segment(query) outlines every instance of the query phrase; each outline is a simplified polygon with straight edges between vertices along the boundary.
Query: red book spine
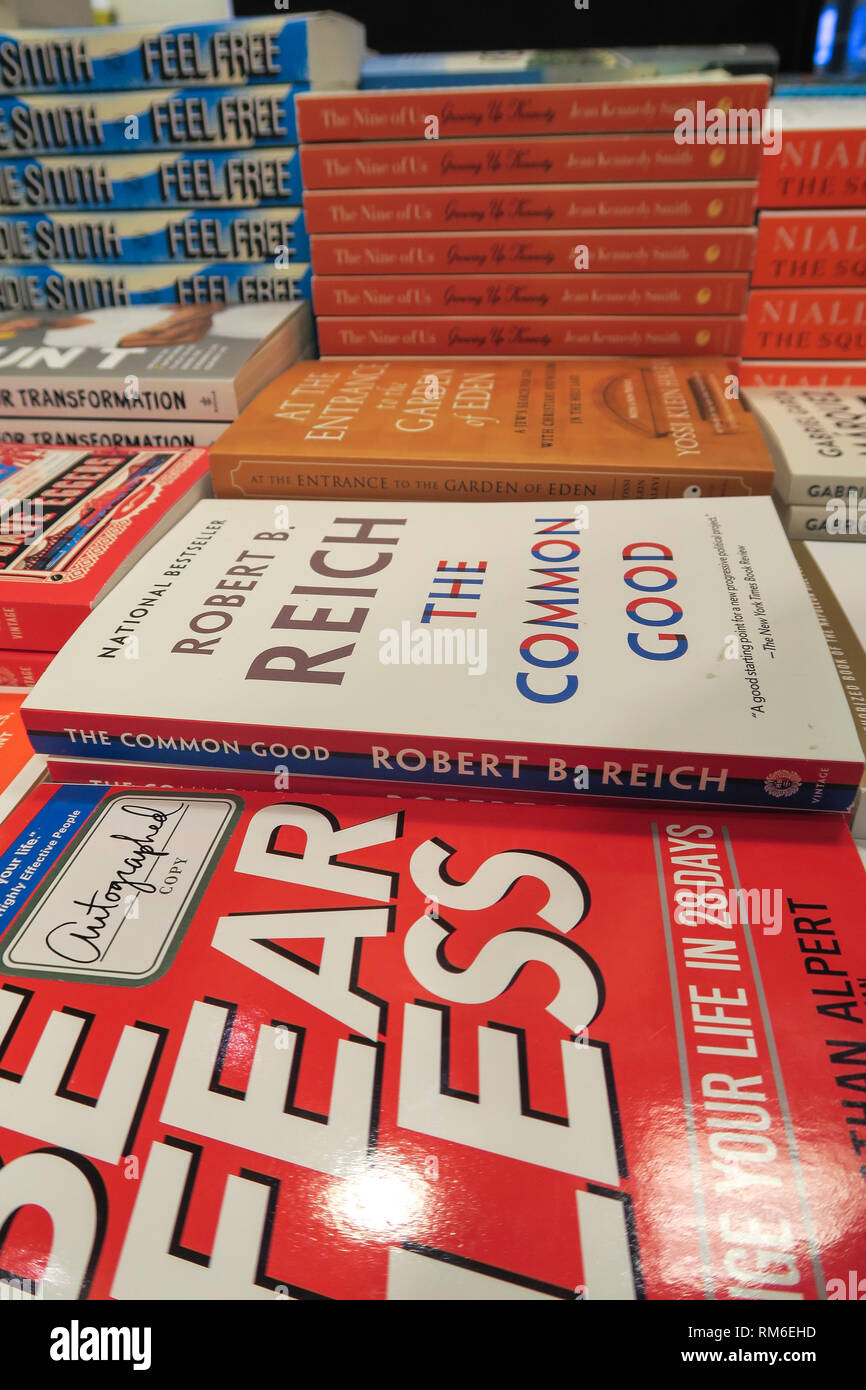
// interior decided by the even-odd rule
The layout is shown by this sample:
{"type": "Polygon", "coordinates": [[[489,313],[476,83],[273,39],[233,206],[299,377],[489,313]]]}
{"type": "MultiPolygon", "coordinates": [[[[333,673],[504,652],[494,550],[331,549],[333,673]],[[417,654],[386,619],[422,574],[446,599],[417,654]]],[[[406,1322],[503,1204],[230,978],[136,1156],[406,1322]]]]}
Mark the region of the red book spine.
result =
{"type": "Polygon", "coordinates": [[[742,354],[748,358],[866,358],[866,292],[859,290],[764,290],[752,290],[749,299],[742,354]]]}
{"type": "Polygon", "coordinates": [[[792,386],[797,387],[850,386],[859,387],[866,386],[866,360],[841,362],[825,361],[769,361],[743,360],[738,369],[740,386],[792,386]]]}
{"type": "Polygon", "coordinates": [[[487,276],[366,276],[313,277],[313,302],[316,315],[374,314],[383,315],[523,314],[528,315],[579,314],[624,315],[643,314],[718,315],[744,312],[749,278],[745,275],[642,275],[592,275],[573,273],[569,275],[487,276]]]}
{"type": "Polygon", "coordinates": [[[774,154],[770,145],[764,150],[759,187],[759,206],[767,208],[790,207],[808,208],[823,207],[839,207],[846,208],[866,206],[866,129],[836,129],[832,130],[783,130],[780,150],[774,154]]]}
{"type": "Polygon", "coordinates": [[[53,657],[53,652],[6,649],[0,651],[0,687],[24,688],[33,686],[44,672],[53,657]]]}
{"type": "Polygon", "coordinates": [[[758,224],[757,244],[752,279],[755,287],[791,286],[866,286],[866,212],[846,211],[820,212],[768,212],[761,213],[758,224]]]}
{"type": "Polygon", "coordinates": [[[739,354],[745,319],[738,317],[544,317],[522,318],[510,317],[352,317],[336,316],[317,319],[321,356],[410,355],[442,354],[447,355],[643,355],[661,353],[700,355],[739,354]]]}
{"type": "Polygon", "coordinates": [[[5,600],[0,605],[0,644],[7,649],[18,647],[52,653],[57,652],[91,612],[91,604],[84,602],[49,603],[51,602],[12,602],[5,600]]]}
{"type": "Polygon", "coordinates": [[[758,178],[762,148],[756,144],[713,145],[676,143],[669,133],[446,140],[421,140],[307,145],[300,150],[304,189],[318,189],[530,183],[543,183],[758,178]]]}
{"type": "Polygon", "coordinates": [[[314,190],[305,193],[305,217],[310,233],[344,231],[419,231],[513,229],[534,231],[545,228],[604,227],[746,226],[752,224],[757,186],[747,182],[711,183],[517,186],[431,189],[419,188],[332,191],[314,190]]]}
{"type": "Polygon", "coordinates": [[[770,90],[769,78],[759,77],[714,81],[706,77],[647,83],[503,86],[428,89],[419,91],[384,91],[302,94],[296,98],[298,134],[301,142],[420,139],[434,129],[439,138],[657,131],[674,131],[684,109],[696,114],[702,107],[764,109],[770,90]]]}
{"type": "Polygon", "coordinates": [[[643,228],[594,231],[553,231],[496,233],[474,232],[464,233],[435,232],[409,235],[393,232],[386,236],[358,233],[343,235],[315,235],[311,241],[311,259],[316,275],[345,275],[449,274],[572,273],[579,266],[592,273],[699,272],[747,272],[753,261],[756,234],[752,228],[685,229],[681,231],[643,228]]]}

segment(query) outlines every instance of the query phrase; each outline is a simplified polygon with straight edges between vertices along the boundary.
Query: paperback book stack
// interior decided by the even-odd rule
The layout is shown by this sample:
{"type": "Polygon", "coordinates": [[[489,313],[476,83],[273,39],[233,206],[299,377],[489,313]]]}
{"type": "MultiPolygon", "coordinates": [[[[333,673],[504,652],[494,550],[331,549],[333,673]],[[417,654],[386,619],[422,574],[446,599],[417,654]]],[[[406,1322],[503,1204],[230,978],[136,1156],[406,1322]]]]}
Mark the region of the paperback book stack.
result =
{"type": "MultiPolygon", "coordinates": [[[[33,687],[57,652],[95,606],[158,539],[210,490],[205,450],[57,449],[13,445],[0,447],[0,687],[33,687]]],[[[143,591],[136,610],[140,621],[171,577],[162,575],[149,591],[143,591]]],[[[133,619],[128,631],[132,634],[139,623],[133,619]]]]}
{"type": "Polygon", "coordinates": [[[781,101],[774,121],[782,138],[765,149],[759,192],[758,243],[748,306],[741,379],[744,385],[777,386],[866,386],[866,102],[850,97],[805,96],[781,101]]]}
{"type": "Polygon", "coordinates": [[[24,314],[49,310],[78,313],[115,306],[283,303],[309,294],[308,245],[303,217],[294,104],[295,92],[313,87],[355,87],[365,43],[363,26],[340,15],[323,12],[240,21],[18,32],[4,35],[0,102],[0,308],[24,314]]]}
{"type": "Polygon", "coordinates": [[[769,78],[715,73],[637,81],[481,85],[299,95],[296,104],[313,275],[313,295],[321,356],[705,354],[739,355],[754,234],[752,227],[760,159],[758,143],[717,143],[704,126],[705,110],[747,106],[760,114],[768,96],[769,78]]]}
{"type": "Polygon", "coordinates": [[[774,496],[788,534],[794,540],[829,540],[866,541],[866,392],[848,388],[822,387],[749,388],[744,395],[765,437],[775,466],[774,496]]]}

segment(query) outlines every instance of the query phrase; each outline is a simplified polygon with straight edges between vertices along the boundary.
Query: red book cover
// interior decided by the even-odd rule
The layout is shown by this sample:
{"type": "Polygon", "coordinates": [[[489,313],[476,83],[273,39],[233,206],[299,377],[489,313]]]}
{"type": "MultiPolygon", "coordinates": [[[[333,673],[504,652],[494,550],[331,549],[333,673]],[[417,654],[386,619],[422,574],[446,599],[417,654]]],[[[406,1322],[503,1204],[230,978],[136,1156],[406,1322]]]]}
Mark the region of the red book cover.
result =
{"type": "Polygon", "coordinates": [[[765,211],[759,215],[756,251],[751,283],[756,287],[829,287],[866,286],[866,212],[830,210],[797,212],[765,211]]]}
{"type": "Polygon", "coordinates": [[[747,272],[753,261],[756,234],[753,228],[641,229],[573,231],[435,233],[374,235],[361,233],[317,235],[311,239],[311,259],[316,275],[469,274],[612,272],[747,272]]]}
{"type": "Polygon", "coordinates": [[[838,361],[743,360],[738,369],[740,386],[818,386],[866,386],[866,360],[854,361],[838,361]]]}
{"type": "Polygon", "coordinates": [[[468,87],[445,87],[440,89],[315,93],[296,95],[297,129],[301,142],[383,140],[657,131],[674,132],[684,110],[695,113],[712,108],[764,109],[772,86],[768,77],[719,78],[705,75],[661,81],[468,87]]]}
{"type": "Polygon", "coordinates": [[[0,1102],[2,1277],[36,1297],[65,1299],[652,1300],[845,1300],[866,1255],[864,1180],[862,867],[847,830],[834,818],[579,807],[571,812],[377,798],[124,792],[46,785],[34,791],[2,829],[0,925],[0,1102]]]}
{"type": "Polygon", "coordinates": [[[778,290],[759,289],[750,292],[742,351],[745,358],[861,358],[866,356],[866,289],[778,290]]]}
{"type": "Polygon", "coordinates": [[[676,143],[667,132],[654,134],[566,135],[450,140],[412,140],[308,145],[300,149],[304,189],[328,189],[457,185],[462,184],[563,183],[709,179],[758,179],[762,147],[758,144],[717,145],[676,143]]]}
{"type": "Polygon", "coordinates": [[[459,355],[640,355],[662,353],[701,355],[739,355],[745,319],[735,316],[703,317],[669,317],[661,315],[643,317],[603,316],[573,317],[569,315],[538,317],[455,317],[448,315],[439,318],[335,316],[317,319],[320,354],[324,356],[430,355],[459,355]]]}
{"type": "Polygon", "coordinates": [[[113,584],[159,536],[207,492],[208,462],[206,449],[77,449],[5,444],[0,447],[0,644],[3,648],[56,652],[113,584]]]}
{"type": "Polygon", "coordinates": [[[316,315],[366,314],[381,315],[454,315],[503,313],[532,315],[599,314],[604,315],[741,314],[745,309],[748,287],[747,274],[676,275],[583,274],[573,273],[557,275],[445,276],[314,276],[312,290],[316,315]]]}
{"type": "Polygon", "coordinates": [[[305,217],[310,233],[345,232],[526,230],[620,227],[750,226],[754,216],[756,187],[754,183],[733,181],[713,183],[548,185],[429,188],[322,190],[305,191],[305,217]]]}
{"type": "Polygon", "coordinates": [[[862,128],[826,127],[816,125],[811,128],[787,128],[783,123],[781,147],[776,154],[769,145],[764,151],[759,184],[758,204],[762,208],[815,208],[826,207],[849,208],[866,206],[866,124],[862,128]]]}
{"type": "Polygon", "coordinates": [[[46,651],[30,651],[7,648],[0,651],[0,687],[11,687],[20,689],[33,686],[46,669],[54,654],[46,651]]]}

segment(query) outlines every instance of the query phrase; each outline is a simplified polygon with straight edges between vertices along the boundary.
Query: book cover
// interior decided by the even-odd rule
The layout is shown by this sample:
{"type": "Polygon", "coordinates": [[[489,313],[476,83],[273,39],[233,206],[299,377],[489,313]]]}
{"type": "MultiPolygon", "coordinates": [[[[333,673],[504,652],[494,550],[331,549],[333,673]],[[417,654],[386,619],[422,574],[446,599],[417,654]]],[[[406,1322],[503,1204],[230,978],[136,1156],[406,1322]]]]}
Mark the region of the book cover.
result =
{"type": "Polygon", "coordinates": [[[448,501],[613,498],[769,493],[773,478],[772,459],[755,421],[730,389],[735,381],[724,362],[710,359],[576,359],[571,361],[497,360],[476,363],[437,358],[391,362],[365,360],[310,362],[290,369],[261,392],[211,450],[210,463],[217,497],[367,496],[448,501]]]}
{"type": "Polygon", "coordinates": [[[472,277],[419,274],[410,275],[314,276],[312,283],[313,308],[316,315],[406,315],[524,314],[537,316],[554,314],[647,315],[741,315],[745,310],[749,283],[747,274],[641,274],[577,274],[572,270],[571,274],[477,275],[472,277]]]}
{"type": "Polygon", "coordinates": [[[328,189],[454,185],[550,183],[665,180],[670,181],[758,178],[761,156],[761,145],[741,144],[726,145],[678,144],[666,133],[566,135],[447,140],[328,143],[306,145],[300,153],[304,189],[328,189]]]}
{"type": "Polygon", "coordinates": [[[346,16],[326,11],[316,13],[186,24],[118,25],[44,31],[26,29],[0,34],[0,90],[8,92],[97,92],[173,86],[271,84],[278,82],[306,82],[314,86],[356,87],[365,45],[364,26],[346,16]]]}
{"type": "Polygon", "coordinates": [[[0,310],[73,312],[156,305],[216,305],[285,304],[311,297],[311,275],[310,265],[290,260],[285,264],[215,262],[150,264],[117,266],[70,263],[0,263],[0,310]]]}
{"type": "Polygon", "coordinates": [[[112,590],[59,653],[21,708],[34,748],[45,756],[81,760],[84,777],[92,761],[115,764],[119,776],[169,782],[173,767],[218,778],[270,777],[300,793],[319,788],[449,794],[454,787],[490,799],[594,796],[842,811],[851,809],[863,772],[863,758],[831,658],[770,498],[722,498],[572,505],[351,502],[202,501],[112,590]]]}
{"type": "Polygon", "coordinates": [[[752,284],[757,287],[791,286],[820,287],[866,286],[866,212],[833,209],[796,212],[762,211],[759,217],[756,253],[752,274],[752,284]]]}
{"type": "Polygon", "coordinates": [[[866,206],[866,103],[846,98],[810,98],[787,98],[779,104],[776,122],[782,133],[781,149],[775,155],[770,146],[765,149],[760,179],[758,203],[761,208],[788,207],[812,208],[821,207],[853,208],[866,206]]]}
{"type": "Polygon", "coordinates": [[[680,73],[694,74],[704,69],[723,69],[734,75],[758,74],[775,75],[779,65],[778,51],[766,44],[722,44],[696,46],[679,45],[604,49],[598,48],[391,54],[367,56],[361,68],[361,89],[404,88],[444,85],[606,81],[634,81],[680,73]]]}
{"type": "Polygon", "coordinates": [[[279,206],[301,203],[300,165],[296,146],[264,149],[173,152],[70,157],[52,156],[0,160],[0,208],[24,210],[139,210],[193,206],[279,206]]]}
{"type": "Polygon", "coordinates": [[[343,797],[126,794],[51,785],[36,790],[4,829],[0,1009],[5,1038],[1,1083],[7,1278],[46,1300],[296,1300],[762,1300],[784,1322],[777,1300],[845,1299],[865,1254],[859,1076],[862,1065],[862,867],[849,834],[835,819],[747,814],[654,817],[635,809],[576,810],[566,819],[540,808],[517,824],[506,809],[343,797]],[[102,905],[111,868],[130,889],[102,905]],[[149,862],[137,878],[127,852],[149,862]]]}
{"type": "MultiPolygon", "coordinates": [[[[526,273],[605,273],[702,272],[725,273],[749,270],[754,255],[755,233],[753,228],[621,229],[598,231],[555,231],[488,233],[389,233],[387,238],[368,233],[320,234],[310,238],[309,251],[297,257],[311,261],[316,275],[460,274],[464,275],[526,273]]],[[[0,220],[0,246],[3,224],[0,220]]]]}
{"type": "Polygon", "coordinates": [[[0,649],[0,686],[19,690],[34,686],[39,678],[47,668],[54,653],[49,652],[18,650],[12,648],[0,649]]]}
{"type": "Polygon", "coordinates": [[[0,419],[0,443],[27,444],[84,448],[142,448],[172,449],[211,446],[225,430],[225,423],[217,421],[204,422],[192,421],[170,422],[97,419],[78,420],[14,417],[2,415],[0,419]]]}
{"type": "Polygon", "coordinates": [[[0,641],[3,647],[55,652],[93,608],[148,547],[207,492],[207,455],[205,450],[79,450],[8,444],[0,448],[0,641]]]}
{"type": "Polygon", "coordinates": [[[866,386],[866,359],[856,360],[817,360],[805,361],[783,360],[743,360],[738,367],[740,385],[744,387],[780,387],[866,386]]]}
{"type": "Polygon", "coordinates": [[[312,327],[309,302],[297,301],[292,304],[250,304],[227,307],[213,303],[92,309],[76,314],[8,312],[0,315],[0,409],[3,417],[78,419],[102,418],[157,421],[161,429],[181,421],[230,421],[258,389],[309,349],[312,327]]]}
{"type": "Polygon", "coordinates": [[[783,388],[748,388],[745,398],[763,433],[773,457],[776,473],[773,490],[784,502],[798,505],[823,503],[830,498],[847,498],[852,489],[861,497],[866,497],[866,395],[851,388],[783,388]]]}
{"type": "MultiPolygon", "coordinates": [[[[863,749],[866,754],[866,550],[855,547],[840,547],[824,542],[806,542],[796,541],[792,548],[802,571],[838,673],[863,749]]],[[[866,776],[864,778],[851,823],[852,834],[866,839],[866,776]]]]}
{"type": "Polygon", "coordinates": [[[708,74],[649,82],[567,84],[471,87],[346,93],[339,92],[299,93],[296,104],[299,138],[303,142],[440,138],[661,131],[673,131],[683,110],[697,112],[698,107],[764,109],[772,85],[767,77],[736,78],[708,74]]]}
{"type": "Polygon", "coordinates": [[[756,192],[753,182],[733,182],[660,184],[545,185],[430,188],[323,190],[308,190],[304,198],[306,223],[309,233],[386,231],[501,230],[575,229],[582,229],[645,226],[649,228],[665,227],[752,226],[756,192]]]}
{"type": "Polygon", "coordinates": [[[850,507],[839,502],[838,506],[831,502],[807,504],[788,504],[777,498],[777,506],[786,533],[792,540],[805,541],[815,540],[825,543],[866,541],[866,529],[860,531],[859,524],[866,512],[860,510],[857,503],[850,507]]]}
{"type": "Polygon", "coordinates": [[[866,356],[866,289],[753,289],[749,296],[742,353],[745,358],[771,357],[857,359],[866,356]]]}
{"type": "Polygon", "coordinates": [[[125,154],[173,148],[242,148],[251,146],[292,145],[297,143],[294,102],[295,91],[306,89],[301,85],[243,87],[129,91],[113,94],[18,96],[0,96],[0,150],[8,154],[102,153],[125,154]]]}
{"type": "Polygon", "coordinates": [[[734,316],[697,317],[592,315],[581,317],[572,315],[520,317],[499,314],[494,317],[334,316],[317,319],[317,334],[321,356],[382,356],[447,354],[464,356],[509,355],[513,356],[659,354],[709,355],[740,354],[745,319],[734,316]]]}
{"type": "MultiPolygon", "coordinates": [[[[301,208],[262,210],[212,208],[201,211],[134,211],[117,213],[0,214],[0,261],[19,261],[137,263],[188,261],[257,261],[272,260],[310,262],[310,245],[301,208]]],[[[721,260],[730,233],[717,233],[721,260]]],[[[720,264],[718,269],[739,268],[720,264]]]]}

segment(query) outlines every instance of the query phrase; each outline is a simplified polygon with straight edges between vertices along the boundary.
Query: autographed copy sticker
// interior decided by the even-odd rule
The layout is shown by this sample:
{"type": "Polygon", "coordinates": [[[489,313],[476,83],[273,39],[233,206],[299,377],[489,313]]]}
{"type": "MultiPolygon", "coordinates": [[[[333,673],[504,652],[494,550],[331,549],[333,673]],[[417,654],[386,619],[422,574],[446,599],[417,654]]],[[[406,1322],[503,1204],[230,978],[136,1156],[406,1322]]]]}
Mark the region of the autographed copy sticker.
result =
{"type": "Polygon", "coordinates": [[[157,977],[167,968],[192,917],[213,865],[240,812],[242,802],[236,797],[181,796],[145,791],[113,794],[105,799],[35,896],[0,954],[3,968],[12,973],[104,981],[138,986],[157,977]]]}

